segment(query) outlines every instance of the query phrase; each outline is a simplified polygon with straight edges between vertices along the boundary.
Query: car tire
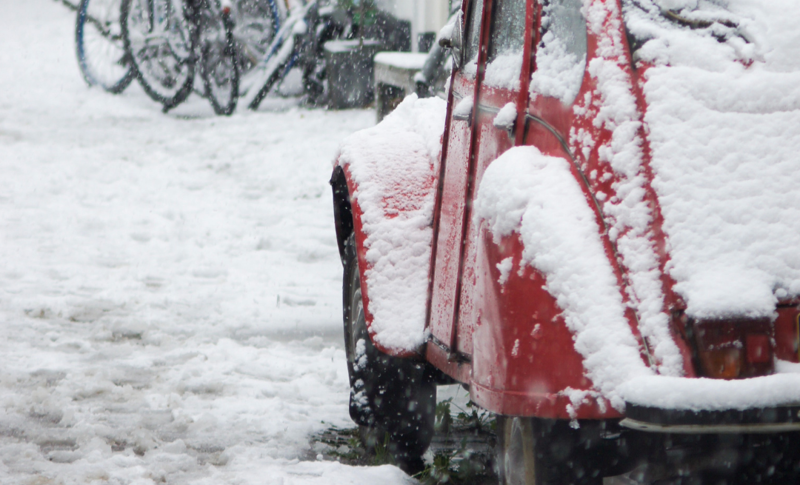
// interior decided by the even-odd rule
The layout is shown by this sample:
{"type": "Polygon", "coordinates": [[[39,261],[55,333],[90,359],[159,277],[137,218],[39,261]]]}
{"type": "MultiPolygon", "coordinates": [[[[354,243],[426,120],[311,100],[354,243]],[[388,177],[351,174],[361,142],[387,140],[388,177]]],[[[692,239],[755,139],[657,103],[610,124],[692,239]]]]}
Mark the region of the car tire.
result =
{"type": "Polygon", "coordinates": [[[411,474],[421,471],[424,466],[421,458],[433,438],[436,400],[436,385],[427,372],[425,364],[409,359],[393,357],[383,353],[372,343],[366,324],[354,234],[345,241],[343,262],[344,266],[343,296],[345,344],[350,385],[350,416],[360,427],[361,438],[367,450],[386,450],[400,468],[411,474]]]}
{"type": "Polygon", "coordinates": [[[601,485],[604,481],[589,451],[580,446],[580,434],[570,427],[566,421],[523,417],[499,416],[497,422],[498,445],[496,465],[500,485],[601,485]]]}

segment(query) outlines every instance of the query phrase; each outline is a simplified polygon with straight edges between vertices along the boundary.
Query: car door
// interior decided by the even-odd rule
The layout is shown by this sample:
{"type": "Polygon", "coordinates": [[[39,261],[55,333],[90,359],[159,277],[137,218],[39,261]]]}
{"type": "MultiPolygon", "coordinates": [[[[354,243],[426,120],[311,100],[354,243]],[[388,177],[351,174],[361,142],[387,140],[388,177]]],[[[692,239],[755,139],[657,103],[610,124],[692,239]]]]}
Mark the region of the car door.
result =
{"type": "Polygon", "coordinates": [[[450,89],[450,106],[446,129],[441,171],[440,189],[434,225],[436,231],[435,238],[429,326],[433,343],[447,351],[453,350],[453,327],[457,297],[458,278],[461,256],[461,243],[463,238],[470,155],[473,142],[473,114],[472,104],[477,82],[478,65],[483,61],[480,50],[481,30],[485,0],[471,0],[466,4],[465,19],[464,51],[461,57],[467,61],[453,74],[450,89]]]}
{"type": "Polygon", "coordinates": [[[484,173],[488,166],[504,152],[514,146],[515,129],[522,86],[522,71],[527,69],[523,59],[526,36],[526,18],[527,0],[493,0],[485,73],[479,88],[479,94],[474,113],[476,119],[474,125],[476,142],[473,146],[474,161],[469,178],[467,196],[464,238],[461,262],[459,297],[457,309],[458,315],[456,326],[455,347],[460,355],[472,356],[472,335],[481,316],[477,308],[478,299],[482,297],[477,281],[484,245],[480,236],[480,225],[472,216],[471,209],[484,173]]]}
{"type": "MultiPolygon", "coordinates": [[[[468,8],[466,64],[454,77],[452,88],[453,106],[449,127],[444,165],[431,302],[431,332],[434,343],[468,360],[472,349],[472,333],[477,317],[474,311],[475,289],[475,265],[478,249],[478,228],[472,223],[471,208],[480,179],[488,164],[513,145],[512,135],[513,121],[504,125],[495,123],[501,110],[505,109],[504,116],[508,117],[508,105],[516,102],[519,97],[528,0],[479,0],[471,3],[468,8]]],[[[516,116],[516,106],[512,106],[512,121],[516,116]]]]}

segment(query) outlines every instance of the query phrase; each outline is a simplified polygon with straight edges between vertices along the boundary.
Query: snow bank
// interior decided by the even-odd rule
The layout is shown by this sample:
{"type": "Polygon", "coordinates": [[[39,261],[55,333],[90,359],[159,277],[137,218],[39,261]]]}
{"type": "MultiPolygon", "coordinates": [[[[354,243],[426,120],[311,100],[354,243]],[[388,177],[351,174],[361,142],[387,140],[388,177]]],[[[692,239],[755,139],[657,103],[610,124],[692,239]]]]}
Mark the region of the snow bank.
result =
{"type": "Polygon", "coordinates": [[[800,150],[800,35],[795,25],[800,16],[800,4],[794,1],[732,0],[724,3],[703,1],[653,3],[648,0],[626,5],[626,24],[634,35],[645,42],[635,56],[654,65],[646,73],[644,92],[648,106],[645,121],[650,132],[654,186],[659,196],[671,255],[669,271],[676,282],[675,290],[685,299],[690,317],[712,318],[730,315],[771,316],[779,298],[800,296],[800,253],[796,250],[800,234],[800,172],[798,162],[800,150]],[[662,16],[659,8],[671,8],[688,20],[706,22],[707,27],[692,29],[662,16]]]}
{"type": "Polygon", "coordinates": [[[548,289],[563,310],[567,326],[574,334],[575,348],[585,359],[586,372],[596,388],[618,409],[624,408],[624,402],[617,390],[618,386],[633,377],[651,375],[652,371],[641,360],[638,347],[625,316],[625,309],[616,278],[603,247],[594,212],[589,206],[581,189],[571,172],[567,161],[561,158],[545,156],[534,146],[512,148],[491,164],[482,179],[475,205],[475,217],[482,219],[496,239],[518,232],[524,245],[522,260],[545,275],[548,289]]]}
{"type": "Polygon", "coordinates": [[[431,224],[434,205],[434,184],[439,164],[442,134],[445,122],[446,103],[438,98],[420,99],[412,94],[376,127],[361,131],[347,138],[340,149],[339,164],[347,167],[352,177],[354,192],[351,196],[361,209],[367,262],[368,266],[365,273],[369,302],[369,310],[373,317],[370,328],[376,342],[389,349],[412,351],[425,342],[425,317],[432,236],[431,224]]]}

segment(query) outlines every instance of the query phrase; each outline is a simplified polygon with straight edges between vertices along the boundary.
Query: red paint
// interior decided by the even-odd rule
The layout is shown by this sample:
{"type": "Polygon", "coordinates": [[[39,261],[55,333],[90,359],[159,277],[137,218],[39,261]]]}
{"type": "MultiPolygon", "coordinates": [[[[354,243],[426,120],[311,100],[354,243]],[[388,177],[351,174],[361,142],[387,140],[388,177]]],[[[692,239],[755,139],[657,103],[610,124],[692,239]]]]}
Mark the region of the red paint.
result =
{"type": "MultiPolygon", "coordinates": [[[[442,193],[440,197],[438,209],[438,235],[436,245],[437,249],[434,261],[429,327],[433,336],[450,347],[454,336],[452,324],[455,316],[455,307],[461,242],[463,231],[464,214],[466,209],[466,191],[468,175],[467,167],[471,142],[471,127],[467,121],[457,120],[448,125],[447,154],[442,166],[442,193]]],[[[456,76],[453,89],[461,98],[471,96],[474,82],[464,76],[456,76]]],[[[457,104],[458,100],[454,98],[453,103],[457,104]]]]}
{"type": "MultiPolygon", "coordinates": [[[[568,329],[556,302],[546,288],[544,277],[528,265],[521,268],[522,243],[516,233],[497,242],[471,215],[471,205],[486,169],[497,157],[514,145],[533,145],[546,155],[565,158],[596,217],[608,261],[614,269],[623,301],[629,302],[627,269],[620,263],[614,241],[608,234],[598,194],[614,197],[618,177],[600,157],[598,148],[611,140],[612,132],[594,124],[600,95],[595,80],[586,72],[575,103],[565,106],[560,100],[538,96],[529,100],[530,73],[535,67],[535,53],[541,19],[540,6],[533,0],[528,0],[520,91],[493,89],[482,84],[489,37],[492,0],[485,0],[477,76],[473,79],[459,72],[452,74],[439,174],[432,174],[429,190],[436,191],[427,328],[432,336],[425,349],[393,355],[421,357],[459,382],[470,385],[472,400],[490,411],[510,415],[556,418],[602,419],[620,416],[602,399],[592,392],[593,384],[587,377],[582,356],[574,349],[572,332],[568,329]],[[517,102],[517,126],[512,136],[491,124],[497,110],[510,102],[517,102]],[[452,115],[454,106],[467,96],[473,96],[475,109],[470,120],[455,120],[452,115]],[[500,285],[497,264],[511,256],[514,265],[504,285],[500,285]],[[595,144],[585,152],[571,136],[581,130],[588,132],[595,144]],[[586,391],[581,402],[571,402],[567,391],[586,391]],[[548,127],[525,119],[529,114],[540,118],[548,127]],[[587,116],[577,116],[575,107],[586,110],[587,116]]],[[[613,35],[624,42],[624,55],[617,61],[630,78],[630,91],[637,101],[642,127],[637,131],[642,153],[645,199],[653,215],[648,231],[657,255],[664,298],[663,311],[669,315],[673,340],[682,353],[684,376],[696,376],[685,305],[673,290],[674,282],[666,270],[669,258],[660,205],[652,185],[653,173],[649,166],[650,149],[644,122],[647,106],[641,87],[648,65],[634,69],[622,22],[607,22],[600,36],[587,32],[588,63],[597,56],[602,37],[613,35]]],[[[799,301],[781,303],[769,333],[761,322],[737,336],[744,345],[747,363],[767,368],[772,358],[800,362],[799,301]]],[[[363,275],[368,268],[364,255],[360,206],[353,199],[353,213],[367,320],[370,325],[369,289],[363,275]]],[[[626,315],[645,364],[654,359],[639,330],[637,318],[630,308],[626,315]]],[[[345,166],[350,194],[357,191],[345,166]]]]}
{"type": "Polygon", "coordinates": [[[754,364],[762,364],[770,362],[772,355],[769,336],[764,334],[756,335],[752,334],[746,336],[746,354],[747,362],[754,364]]]}
{"type": "Polygon", "coordinates": [[[775,354],[777,358],[785,361],[796,362],[800,362],[800,325],[797,320],[800,319],[800,310],[798,310],[797,303],[789,305],[782,305],[778,307],[777,312],[778,315],[774,323],[774,332],[776,344],[775,349],[775,354]]]}
{"type": "MultiPolygon", "coordinates": [[[[520,260],[523,247],[518,235],[514,234],[495,244],[491,235],[484,230],[481,237],[485,251],[478,273],[478,290],[482,297],[476,310],[478,322],[473,343],[472,399],[481,406],[498,413],[514,415],[532,415],[554,418],[568,417],[566,405],[570,403],[560,392],[568,388],[576,390],[592,390],[592,383],[586,376],[582,357],[574,350],[573,335],[567,328],[554,298],[545,288],[545,278],[526,263],[520,275],[520,260]],[[499,284],[500,273],[496,264],[508,257],[513,257],[513,266],[504,285],[499,284]]],[[[592,399],[587,399],[586,404],[575,409],[579,417],[598,417],[597,403],[592,399]]],[[[616,412],[606,405],[603,415],[607,417],[617,416],[616,412]]]]}

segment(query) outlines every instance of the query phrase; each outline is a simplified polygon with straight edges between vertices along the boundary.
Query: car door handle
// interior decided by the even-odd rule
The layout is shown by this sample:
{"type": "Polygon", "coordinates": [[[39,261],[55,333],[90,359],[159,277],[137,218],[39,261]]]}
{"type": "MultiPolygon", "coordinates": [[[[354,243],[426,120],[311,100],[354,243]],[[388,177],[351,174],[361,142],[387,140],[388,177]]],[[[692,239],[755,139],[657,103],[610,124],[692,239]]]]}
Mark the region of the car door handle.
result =
{"type": "Polygon", "coordinates": [[[465,121],[469,122],[471,119],[472,111],[468,111],[470,112],[462,113],[454,113],[453,115],[453,119],[459,121],[465,121]]]}

